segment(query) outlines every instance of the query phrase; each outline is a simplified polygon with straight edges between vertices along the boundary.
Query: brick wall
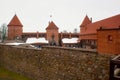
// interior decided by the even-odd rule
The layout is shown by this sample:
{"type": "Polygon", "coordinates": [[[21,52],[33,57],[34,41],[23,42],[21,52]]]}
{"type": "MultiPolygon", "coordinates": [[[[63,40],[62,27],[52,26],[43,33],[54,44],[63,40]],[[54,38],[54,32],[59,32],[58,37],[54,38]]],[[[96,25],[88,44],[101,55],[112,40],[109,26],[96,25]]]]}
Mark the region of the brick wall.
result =
{"type": "Polygon", "coordinates": [[[28,49],[15,47],[0,45],[0,64],[10,70],[20,73],[29,77],[33,79],[34,80],[108,80],[109,78],[109,61],[114,55],[99,54],[95,51],[89,51],[77,49],[73,49],[54,47],[43,47],[42,50],[28,49]]]}
{"type": "Polygon", "coordinates": [[[79,35],[80,39],[87,40],[92,40],[90,39],[94,40],[92,39],[96,40],[97,38],[97,34],[96,33],[94,34],[84,34],[82,35],[81,33],[80,37],[79,35]]]}
{"type": "Polygon", "coordinates": [[[58,30],[54,29],[48,29],[46,32],[47,36],[47,40],[49,41],[52,41],[52,36],[54,36],[54,39],[57,45],[59,45],[59,40],[58,42],[59,38],[59,34],[58,30]]]}
{"type": "Polygon", "coordinates": [[[9,26],[8,29],[8,40],[13,40],[17,37],[21,38],[22,34],[23,31],[21,26],[9,26]]]}
{"type": "Polygon", "coordinates": [[[120,29],[104,29],[102,30],[98,30],[98,34],[96,35],[98,35],[97,46],[98,49],[97,49],[99,53],[103,53],[116,54],[120,54],[120,29]]]}

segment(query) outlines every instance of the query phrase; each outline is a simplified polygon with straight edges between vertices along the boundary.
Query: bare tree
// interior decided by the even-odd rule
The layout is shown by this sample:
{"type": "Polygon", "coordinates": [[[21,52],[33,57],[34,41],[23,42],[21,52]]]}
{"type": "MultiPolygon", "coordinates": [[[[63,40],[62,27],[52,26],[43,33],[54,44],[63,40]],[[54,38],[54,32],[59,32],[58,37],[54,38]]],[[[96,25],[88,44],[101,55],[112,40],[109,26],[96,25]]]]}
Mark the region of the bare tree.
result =
{"type": "Polygon", "coordinates": [[[78,33],[78,31],[76,27],[73,32],[74,33],[78,33]]]}
{"type": "Polygon", "coordinates": [[[1,37],[3,43],[5,39],[6,39],[7,35],[7,26],[4,22],[4,24],[2,24],[0,32],[1,32],[1,37]]]}
{"type": "Polygon", "coordinates": [[[64,33],[68,33],[65,29],[63,32],[64,33]]]}

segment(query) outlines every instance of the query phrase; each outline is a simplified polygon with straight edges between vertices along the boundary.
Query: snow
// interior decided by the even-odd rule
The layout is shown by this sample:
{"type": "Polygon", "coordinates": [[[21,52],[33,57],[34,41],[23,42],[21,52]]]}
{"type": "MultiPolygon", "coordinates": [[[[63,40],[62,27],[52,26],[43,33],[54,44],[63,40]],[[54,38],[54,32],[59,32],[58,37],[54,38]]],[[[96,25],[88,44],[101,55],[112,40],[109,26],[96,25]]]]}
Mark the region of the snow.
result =
{"type": "MultiPolygon", "coordinates": [[[[28,38],[26,41],[26,43],[30,44],[33,43],[48,43],[48,41],[44,38],[28,38]]],[[[61,40],[63,41],[61,42],[66,43],[77,43],[78,39],[79,38],[65,38],[61,40]]],[[[24,43],[13,42],[11,43],[6,43],[6,45],[15,45],[26,44],[24,43]]]]}
{"type": "Polygon", "coordinates": [[[16,45],[25,44],[23,43],[14,42],[10,43],[5,43],[5,45],[16,45]]]}
{"type": "Polygon", "coordinates": [[[48,41],[44,38],[28,38],[26,41],[26,43],[48,43],[48,41]]]}
{"type": "Polygon", "coordinates": [[[62,42],[65,43],[77,43],[78,39],[79,38],[69,38],[71,39],[67,38],[62,39],[62,42]]]}

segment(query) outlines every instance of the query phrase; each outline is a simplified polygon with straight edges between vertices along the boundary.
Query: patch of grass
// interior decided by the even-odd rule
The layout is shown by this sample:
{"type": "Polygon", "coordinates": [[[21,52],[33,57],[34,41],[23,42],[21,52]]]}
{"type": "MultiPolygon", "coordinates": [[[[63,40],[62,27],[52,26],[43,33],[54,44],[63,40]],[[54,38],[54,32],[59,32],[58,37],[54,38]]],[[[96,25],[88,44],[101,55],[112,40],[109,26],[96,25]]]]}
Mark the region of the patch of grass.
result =
{"type": "Polygon", "coordinates": [[[15,73],[4,68],[0,66],[0,80],[32,80],[28,78],[19,74],[15,73]]]}

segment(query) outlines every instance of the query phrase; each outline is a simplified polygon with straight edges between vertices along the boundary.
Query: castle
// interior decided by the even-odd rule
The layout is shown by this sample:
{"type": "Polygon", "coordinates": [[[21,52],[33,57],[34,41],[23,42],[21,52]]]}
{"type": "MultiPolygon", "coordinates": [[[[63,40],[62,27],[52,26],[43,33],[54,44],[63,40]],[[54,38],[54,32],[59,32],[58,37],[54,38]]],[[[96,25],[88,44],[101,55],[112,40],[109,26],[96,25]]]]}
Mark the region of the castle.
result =
{"type": "Polygon", "coordinates": [[[101,53],[107,53],[118,54],[120,53],[119,49],[120,51],[120,14],[113,16],[96,22],[92,22],[87,15],[85,17],[81,25],[80,26],[80,33],[59,33],[59,29],[53,21],[49,22],[49,24],[46,28],[46,32],[42,33],[38,32],[34,33],[33,32],[29,33],[23,33],[23,26],[16,14],[14,16],[8,25],[8,40],[12,40],[17,39],[25,40],[30,37],[42,38],[44,37],[50,43],[48,43],[49,45],[66,46],[76,46],[83,48],[95,48],[101,53]],[[65,43],[61,41],[65,38],[69,38],[69,39],[73,38],[77,38],[79,39],[75,42],[77,43],[65,43]]]}
{"type": "Polygon", "coordinates": [[[80,32],[79,41],[82,47],[87,48],[97,48],[97,51],[100,53],[109,53],[116,54],[120,54],[120,14],[113,16],[96,22],[91,23],[93,22],[88,18],[87,14],[83,21],[81,25],[80,26],[80,32]]]}
{"type": "Polygon", "coordinates": [[[42,33],[44,32],[40,33],[42,32],[38,32],[34,33],[36,32],[23,33],[23,26],[16,14],[14,16],[8,25],[8,40],[20,39],[25,40],[28,38],[32,37],[41,38],[46,38],[44,39],[48,40],[49,43],[47,44],[54,45],[58,45],[56,46],[61,45],[63,45],[61,43],[61,39],[66,38],[79,38],[79,33],[61,33],[63,32],[59,33],[59,29],[53,21],[50,21],[49,24],[46,29],[46,32],[42,33]]]}

